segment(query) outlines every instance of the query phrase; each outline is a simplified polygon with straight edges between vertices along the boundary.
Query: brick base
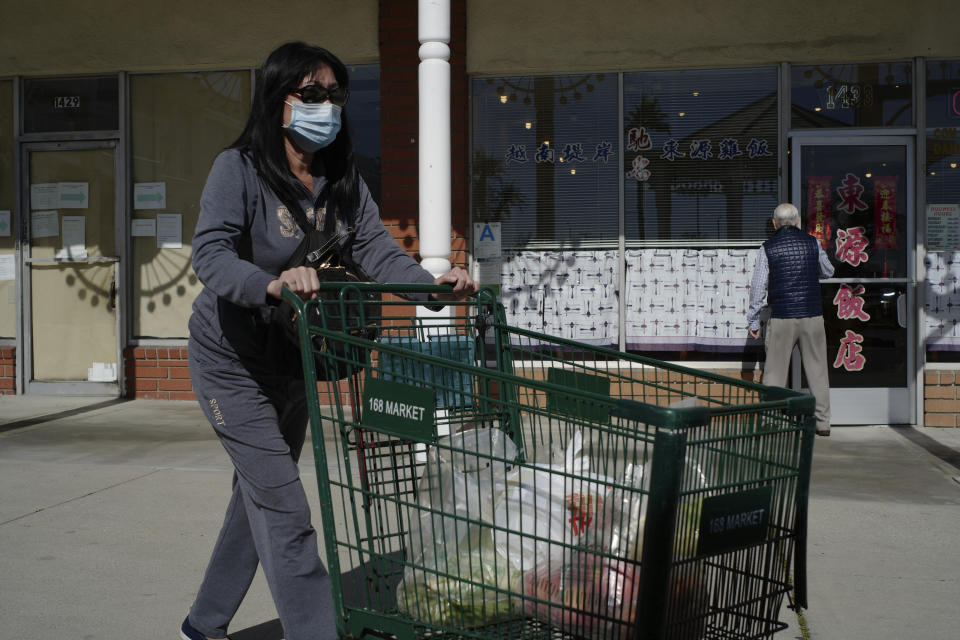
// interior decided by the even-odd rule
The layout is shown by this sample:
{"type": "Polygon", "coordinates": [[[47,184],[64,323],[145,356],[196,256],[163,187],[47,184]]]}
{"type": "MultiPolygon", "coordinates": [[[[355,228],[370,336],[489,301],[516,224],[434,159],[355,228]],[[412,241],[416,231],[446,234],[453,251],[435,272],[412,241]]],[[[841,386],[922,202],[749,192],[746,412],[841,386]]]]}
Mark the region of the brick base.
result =
{"type": "Polygon", "coordinates": [[[127,397],[132,398],[175,400],[197,400],[193,392],[188,368],[186,347],[153,348],[149,347],[128,347],[124,352],[127,397]]]}
{"type": "Polygon", "coordinates": [[[924,425],[930,427],[959,427],[958,414],[960,412],[960,394],[956,385],[960,372],[948,371],[929,371],[924,372],[924,425]]]}
{"type": "Polygon", "coordinates": [[[16,347],[0,347],[0,395],[16,395],[16,347]]]}

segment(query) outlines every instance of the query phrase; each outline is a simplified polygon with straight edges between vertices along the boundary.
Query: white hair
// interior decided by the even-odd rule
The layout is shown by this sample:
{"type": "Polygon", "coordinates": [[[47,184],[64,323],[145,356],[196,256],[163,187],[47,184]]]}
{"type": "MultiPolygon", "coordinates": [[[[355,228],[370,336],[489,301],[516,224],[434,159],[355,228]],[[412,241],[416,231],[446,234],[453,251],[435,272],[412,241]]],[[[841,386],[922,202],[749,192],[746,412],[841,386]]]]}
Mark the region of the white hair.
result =
{"type": "Polygon", "coordinates": [[[782,203],[776,207],[773,213],[773,219],[778,228],[784,226],[795,226],[799,227],[800,223],[800,217],[798,209],[793,204],[787,203],[782,203]]]}

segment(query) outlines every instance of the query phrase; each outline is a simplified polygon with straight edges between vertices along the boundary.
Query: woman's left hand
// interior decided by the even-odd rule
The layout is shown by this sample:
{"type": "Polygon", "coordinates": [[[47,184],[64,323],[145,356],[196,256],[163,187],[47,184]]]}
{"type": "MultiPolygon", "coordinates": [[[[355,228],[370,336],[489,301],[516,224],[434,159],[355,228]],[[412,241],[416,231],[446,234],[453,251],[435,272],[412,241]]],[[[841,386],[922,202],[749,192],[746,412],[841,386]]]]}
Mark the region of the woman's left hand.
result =
{"type": "Polygon", "coordinates": [[[453,286],[453,292],[450,294],[440,294],[431,296],[440,301],[453,301],[462,300],[478,291],[479,285],[470,276],[467,271],[460,267],[453,267],[450,271],[434,280],[434,284],[448,284],[453,286]]]}

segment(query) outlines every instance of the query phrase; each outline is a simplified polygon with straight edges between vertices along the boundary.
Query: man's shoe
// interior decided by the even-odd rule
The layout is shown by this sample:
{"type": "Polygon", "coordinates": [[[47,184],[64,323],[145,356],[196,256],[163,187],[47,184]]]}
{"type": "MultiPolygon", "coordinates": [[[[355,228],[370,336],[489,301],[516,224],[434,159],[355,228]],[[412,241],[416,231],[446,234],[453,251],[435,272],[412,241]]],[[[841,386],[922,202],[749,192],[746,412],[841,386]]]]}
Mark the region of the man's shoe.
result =
{"type": "MultiPolygon", "coordinates": [[[[182,640],[207,640],[205,635],[193,628],[189,621],[189,616],[186,617],[182,623],[180,631],[180,636],[182,640]]],[[[223,640],[230,640],[227,638],[223,640]]]]}
{"type": "Polygon", "coordinates": [[[832,432],[828,429],[826,430],[816,430],[816,435],[819,436],[829,437],[831,433],[832,432]]]}

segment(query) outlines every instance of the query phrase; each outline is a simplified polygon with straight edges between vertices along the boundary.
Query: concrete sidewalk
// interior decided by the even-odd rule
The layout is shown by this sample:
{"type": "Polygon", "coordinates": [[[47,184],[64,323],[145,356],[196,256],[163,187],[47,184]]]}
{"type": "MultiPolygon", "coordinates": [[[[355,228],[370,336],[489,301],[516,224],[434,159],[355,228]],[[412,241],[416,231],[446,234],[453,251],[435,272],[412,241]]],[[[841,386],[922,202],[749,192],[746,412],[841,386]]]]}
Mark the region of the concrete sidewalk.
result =
{"type": "MultiPolygon", "coordinates": [[[[232,468],[196,403],[6,396],[0,404],[0,640],[35,638],[98,638],[173,639],[199,583],[229,495],[232,468]]],[[[960,520],[960,430],[871,427],[836,427],[831,438],[817,438],[812,482],[809,563],[810,606],[799,621],[791,610],[783,610],[790,628],[776,637],[824,640],[942,640],[953,638],[960,581],[960,555],[956,543],[960,520]]],[[[278,640],[282,634],[266,584],[259,574],[232,626],[233,640],[278,640]]],[[[317,513],[314,463],[308,447],[301,465],[307,492],[317,513]]]]}

